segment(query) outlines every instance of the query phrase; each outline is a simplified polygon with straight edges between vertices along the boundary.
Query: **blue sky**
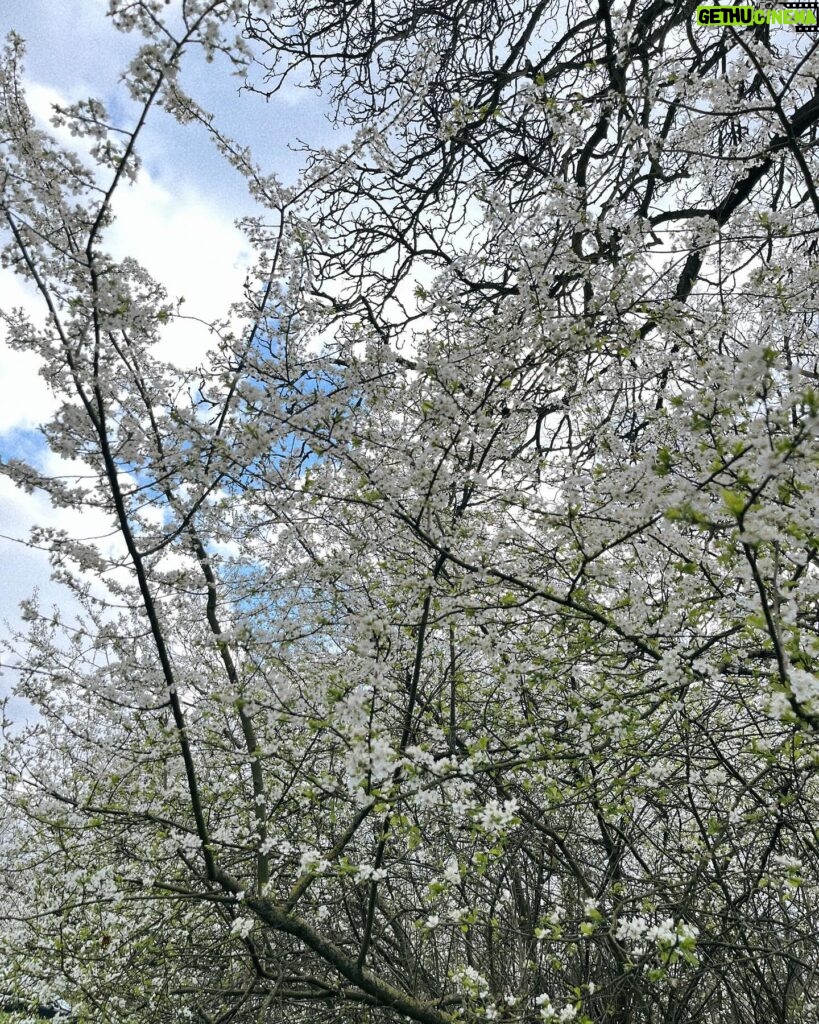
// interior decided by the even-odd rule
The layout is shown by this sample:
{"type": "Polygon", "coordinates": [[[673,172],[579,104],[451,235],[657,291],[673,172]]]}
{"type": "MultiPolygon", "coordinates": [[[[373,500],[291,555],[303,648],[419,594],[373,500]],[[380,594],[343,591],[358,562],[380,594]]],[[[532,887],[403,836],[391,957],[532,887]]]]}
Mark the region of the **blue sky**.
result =
{"type": "MultiPolygon", "coordinates": [[[[118,83],[121,70],[137,49],[139,37],[116,32],[105,15],[107,0],[2,0],[0,7],[0,28],[4,37],[12,29],[27,41],[27,78],[52,87],[71,100],[90,95],[103,97],[113,111],[123,111],[123,92],[118,83]]],[[[239,96],[239,80],[230,76],[226,61],[209,67],[195,52],[187,53],[183,67],[183,83],[192,89],[203,106],[216,113],[220,123],[240,141],[251,146],[264,167],[292,180],[298,170],[301,157],[287,148],[298,139],[323,143],[330,142],[333,133],[324,116],[326,109],[317,95],[290,85],[269,101],[246,92],[239,96]]],[[[224,165],[202,132],[178,127],[159,110],[153,114],[143,146],[147,170],[162,184],[174,183],[180,175],[203,191],[217,193],[223,201],[246,207],[244,186],[238,176],[224,165]]]]}
{"type": "MultiPolygon", "coordinates": [[[[231,301],[240,297],[250,253],[233,220],[254,211],[241,178],[226,164],[200,129],[179,126],[161,110],[154,110],[142,143],[143,169],[135,185],[119,195],[116,226],[108,233],[110,246],[116,256],[133,255],[176,297],[185,295],[185,311],[208,319],[223,315],[231,301]]],[[[53,102],[75,101],[92,95],[103,100],[113,115],[127,115],[127,101],[118,79],[140,40],[115,32],[105,15],[108,0],[0,0],[0,29],[4,37],[13,30],[27,41],[26,84],[33,113],[45,122],[53,102]]],[[[335,138],[320,97],[291,85],[269,101],[247,93],[239,95],[239,83],[224,66],[211,66],[194,56],[183,71],[183,84],[235,140],[250,146],[265,171],[277,173],[287,184],[295,179],[302,158],[287,147],[298,140],[327,145],[335,138]]],[[[50,581],[46,557],[5,538],[25,536],[32,525],[57,525],[85,537],[103,528],[64,510],[53,510],[43,494],[25,495],[0,476],[0,638],[19,622],[18,603],[38,588],[44,604],[67,606],[66,594],[50,581]]],[[[53,471],[64,468],[44,449],[36,429],[54,408],[33,356],[11,351],[4,345],[0,326],[0,455],[30,458],[53,471]]],[[[206,330],[190,325],[167,336],[170,356],[182,366],[196,363],[209,344],[206,330]]],[[[31,289],[8,272],[0,271],[0,307],[23,306],[36,314],[40,307],[31,289]]],[[[0,694],[6,692],[12,676],[0,677],[0,694]]]]}

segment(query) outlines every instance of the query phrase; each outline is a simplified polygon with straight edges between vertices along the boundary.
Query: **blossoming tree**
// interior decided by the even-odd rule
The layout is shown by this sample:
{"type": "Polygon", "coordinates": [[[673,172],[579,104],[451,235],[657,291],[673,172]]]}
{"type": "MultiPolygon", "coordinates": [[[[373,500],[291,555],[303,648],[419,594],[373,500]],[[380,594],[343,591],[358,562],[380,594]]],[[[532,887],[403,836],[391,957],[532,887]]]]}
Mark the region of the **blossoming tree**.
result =
{"type": "Polygon", "coordinates": [[[783,28],[697,28],[692,5],[655,0],[589,6],[529,0],[389,4],[248,0],[110,0],[116,25],[146,38],[123,80],[140,111],[131,125],[116,124],[97,100],[55,113],[90,144],[88,160],[62,149],[31,120],[20,83],[21,42],[9,41],[0,79],[4,261],[36,285],[48,316],[45,329],[6,309],[12,344],[38,352],[61,407],[45,431],[50,447],[83,475],[54,478],[8,454],[1,466],[21,487],[44,489],[56,504],[106,514],[120,541],[116,550],[43,529],[33,532],[83,611],[69,623],[28,602],[27,631],[9,642],[20,693],[39,711],[29,727],[7,723],[3,762],[0,991],[11,1017],[66,1008],[79,1020],[538,1022],[721,1024],[815,1020],[817,999],[818,459],[816,94],[819,54],[812,35],[783,28]],[[244,225],[259,257],[252,285],[214,332],[210,360],[188,374],[168,360],[161,337],[180,310],[134,260],[115,261],[105,250],[117,194],[136,174],[141,129],[156,107],[206,132],[247,182],[260,213],[244,225]],[[308,156],[298,185],[284,189],[182,87],[178,72],[192,49],[226,54],[252,90],[273,93],[293,74],[328,93],[351,141],[308,156]]]}

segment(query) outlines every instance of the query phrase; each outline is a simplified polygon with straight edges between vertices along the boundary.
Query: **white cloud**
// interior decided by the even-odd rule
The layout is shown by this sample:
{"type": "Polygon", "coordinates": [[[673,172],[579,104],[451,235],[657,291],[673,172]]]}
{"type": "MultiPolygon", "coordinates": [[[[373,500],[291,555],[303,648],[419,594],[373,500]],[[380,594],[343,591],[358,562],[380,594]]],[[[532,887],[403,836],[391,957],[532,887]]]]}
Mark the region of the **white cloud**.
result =
{"type": "MultiPolygon", "coordinates": [[[[86,538],[110,533],[110,523],[104,515],[87,510],[55,509],[42,491],[27,493],[16,487],[8,478],[0,476],[0,578],[3,582],[0,592],[0,635],[7,642],[21,626],[19,603],[33,596],[36,590],[42,610],[59,607],[63,621],[71,621],[79,611],[79,607],[68,588],[51,580],[51,568],[46,551],[23,544],[34,524],[67,530],[72,536],[86,538]]],[[[13,667],[16,659],[4,650],[3,663],[7,668],[0,679],[0,697],[8,696],[17,679],[13,667]]],[[[15,721],[21,721],[30,715],[30,708],[22,701],[15,699],[9,704],[8,713],[15,721]]],[[[49,472],[58,473],[67,466],[51,455],[47,460],[49,472]]],[[[101,581],[94,584],[94,591],[101,596],[104,592],[104,585],[101,581]]],[[[116,542],[107,541],[104,545],[112,553],[116,542]]]]}
{"type": "MultiPolygon", "coordinates": [[[[43,361],[34,353],[11,349],[5,342],[5,326],[0,324],[0,435],[16,429],[31,429],[48,419],[56,409],[56,402],[45,381],[38,373],[43,361]]],[[[0,305],[5,309],[22,308],[36,319],[39,312],[37,292],[9,270],[2,270],[0,274],[0,305]]]]}
{"type": "MultiPolygon", "coordinates": [[[[172,301],[184,296],[183,314],[193,319],[175,321],[163,328],[164,356],[176,365],[189,368],[200,362],[213,341],[205,323],[226,316],[231,303],[240,299],[250,256],[248,244],[233,222],[233,213],[223,207],[223,196],[206,196],[180,177],[174,190],[160,184],[144,168],[133,185],[123,184],[114,197],[115,220],[105,240],[115,258],[134,257],[166,288],[172,301]]],[[[34,354],[13,351],[4,343],[5,331],[0,327],[0,434],[37,425],[49,417],[56,405],[38,371],[40,361],[34,354]]],[[[43,307],[35,289],[7,270],[0,272],[0,305],[4,308],[21,307],[36,320],[42,319],[43,307]]],[[[76,96],[67,96],[45,83],[29,81],[26,86],[32,112],[43,127],[47,127],[53,104],[68,104],[76,96]]],[[[51,130],[60,143],[81,154],[84,150],[83,141],[73,138],[65,127],[51,130]]],[[[174,164],[174,154],[168,154],[168,165],[174,164]]]]}
{"type": "MultiPolygon", "coordinates": [[[[184,296],[183,315],[209,322],[226,316],[231,303],[240,300],[251,253],[247,241],[233,222],[240,211],[225,209],[225,194],[207,195],[178,173],[173,178],[167,171],[185,169],[185,162],[178,153],[168,153],[165,166],[156,168],[165,180],[175,180],[175,188],[165,186],[143,167],[133,185],[123,181],[114,196],[113,207],[117,218],[104,239],[114,258],[135,257],[167,290],[172,301],[184,296]]],[[[55,129],[49,125],[53,105],[66,105],[85,94],[80,88],[67,95],[42,82],[26,81],[26,91],[31,111],[42,127],[48,129],[62,145],[81,155],[88,154],[84,141],[73,136],[65,125],[55,129]]],[[[177,320],[163,332],[169,349],[163,354],[178,366],[189,368],[200,362],[213,341],[205,325],[190,320],[177,320]]]]}
{"type": "MultiPolygon", "coordinates": [[[[184,295],[183,313],[206,321],[227,316],[230,304],[240,298],[250,251],[232,219],[248,211],[248,201],[232,173],[199,134],[173,125],[163,111],[153,113],[142,147],[146,163],[135,184],[119,188],[115,201],[116,220],[107,233],[106,242],[114,257],[134,256],[167,290],[172,301],[184,295]]],[[[0,5],[0,28],[14,28],[29,39],[26,88],[29,104],[41,127],[74,152],[88,152],[84,142],[49,124],[54,103],[64,105],[94,94],[108,101],[117,118],[125,119],[129,105],[117,80],[140,40],[115,32],[103,14],[108,0],[4,0],[0,5]]],[[[20,544],[34,524],[62,529],[79,538],[105,534],[111,525],[103,515],[52,507],[44,492],[24,493],[0,475],[0,536],[0,549],[0,640],[20,626],[19,603],[37,589],[42,607],[57,606],[68,621],[78,609],[68,590],[52,581],[47,553],[20,544]]],[[[13,351],[4,343],[4,328],[0,323],[0,456],[22,455],[15,431],[30,430],[51,417],[57,404],[38,372],[40,361],[33,353],[13,351]]],[[[273,104],[235,104],[235,83],[220,84],[195,62],[191,68],[197,86],[206,92],[206,104],[222,110],[222,122],[258,141],[260,117],[270,118],[273,104]]],[[[205,326],[191,321],[177,321],[163,328],[163,355],[179,366],[193,367],[215,341],[205,326]]],[[[306,116],[302,105],[308,94],[295,91],[281,99],[294,110],[290,121],[279,106],[275,131],[263,133],[270,161],[295,165],[296,159],[282,144],[282,138],[308,131],[318,116],[306,116]]],[[[32,285],[6,270],[0,272],[0,308],[22,307],[36,323],[43,320],[43,304],[32,285]]],[[[35,456],[46,472],[66,472],[66,463],[42,451],[35,456]]],[[[25,717],[26,707],[17,700],[8,707],[15,720],[25,717]]],[[[8,693],[15,673],[0,677],[0,696],[8,693]]],[[[177,555],[169,551],[168,564],[177,555]]]]}
{"type": "MultiPolygon", "coordinates": [[[[156,168],[173,186],[162,185],[144,168],[133,185],[122,185],[115,198],[116,219],[105,240],[115,258],[134,257],[166,288],[172,301],[184,295],[183,313],[207,321],[226,316],[231,303],[240,299],[250,252],[221,195],[204,195],[189,179],[171,177],[168,170],[185,163],[171,151],[166,167],[156,168]]],[[[0,452],[4,457],[21,454],[14,450],[13,430],[28,430],[49,419],[57,404],[38,372],[40,359],[32,353],[12,351],[4,341],[5,330],[0,325],[0,435],[7,435],[0,452]]],[[[38,588],[44,607],[56,604],[70,617],[74,605],[67,590],[51,581],[47,555],[9,540],[0,540],[0,634],[19,625],[19,603],[38,588]]],[[[44,493],[25,494],[5,478],[0,476],[0,534],[23,539],[33,524],[65,529],[75,538],[105,533],[111,526],[101,517],[52,507],[44,493]]],[[[205,325],[191,321],[176,321],[163,328],[163,356],[182,368],[196,365],[215,341],[205,325]]],[[[8,271],[0,271],[0,307],[22,307],[35,321],[42,320],[43,306],[34,288],[8,271]]],[[[33,113],[45,128],[54,103],[66,103],[77,96],[66,97],[46,83],[30,82],[28,88],[33,113]]],[[[82,143],[58,128],[59,141],[82,153],[82,143]]],[[[54,457],[45,456],[47,471],[65,471],[54,457]]],[[[0,695],[7,691],[12,678],[0,679],[0,695]]]]}
{"type": "MultiPolygon", "coordinates": [[[[134,257],[167,289],[172,302],[184,296],[183,314],[208,322],[226,316],[231,303],[240,300],[251,253],[246,241],[234,224],[231,214],[192,188],[183,186],[173,192],[158,183],[143,170],[134,185],[119,192],[113,205],[118,218],[108,233],[109,248],[117,258],[134,257]]],[[[179,367],[192,367],[200,361],[214,340],[204,324],[177,319],[163,330],[166,348],[161,354],[179,367]]]]}

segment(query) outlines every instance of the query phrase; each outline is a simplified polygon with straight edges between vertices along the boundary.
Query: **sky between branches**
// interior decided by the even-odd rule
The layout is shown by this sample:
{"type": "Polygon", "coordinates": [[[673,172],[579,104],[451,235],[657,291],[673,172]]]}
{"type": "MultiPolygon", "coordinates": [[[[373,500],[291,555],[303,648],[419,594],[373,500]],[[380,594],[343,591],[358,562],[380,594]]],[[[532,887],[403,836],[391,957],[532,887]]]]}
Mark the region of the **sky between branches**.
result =
{"type": "MultiPolygon", "coordinates": [[[[107,236],[115,256],[133,255],[167,288],[171,299],[185,298],[184,311],[206,320],[224,315],[230,303],[241,297],[248,261],[248,247],[233,221],[254,211],[242,180],[216,151],[200,129],[181,127],[160,109],[154,109],[140,145],[143,167],[134,186],[120,188],[115,203],[117,222],[107,236]]],[[[52,105],[94,96],[104,101],[112,115],[127,127],[129,110],[118,77],[136,50],[137,40],[115,31],[106,16],[107,0],[4,0],[0,5],[0,36],[15,32],[26,41],[26,87],[31,109],[43,128],[48,126],[52,105]]],[[[251,147],[263,168],[290,183],[298,173],[301,155],[292,149],[300,140],[329,144],[334,136],[320,97],[290,85],[269,102],[248,93],[239,95],[239,80],[215,73],[196,55],[189,53],[182,80],[232,137],[251,147]]],[[[50,581],[47,556],[10,539],[24,537],[33,524],[77,530],[77,512],[52,508],[45,495],[21,493],[6,477],[0,476],[0,634],[6,634],[19,620],[19,604],[37,588],[44,605],[66,606],[66,591],[50,581]]],[[[25,457],[51,472],[60,472],[59,460],[46,449],[36,429],[54,409],[52,399],[38,372],[38,358],[8,349],[0,323],[0,457],[25,457]]],[[[174,325],[165,338],[179,364],[192,367],[209,347],[208,333],[200,324],[174,325]]],[[[0,307],[22,306],[37,316],[41,310],[34,290],[8,270],[0,270],[0,307]]],[[[107,530],[104,521],[92,524],[84,514],[80,532],[86,535],[107,530]]],[[[14,680],[0,677],[0,696],[7,693],[14,680]]],[[[61,143],[75,144],[66,131],[54,132],[61,143]]]]}

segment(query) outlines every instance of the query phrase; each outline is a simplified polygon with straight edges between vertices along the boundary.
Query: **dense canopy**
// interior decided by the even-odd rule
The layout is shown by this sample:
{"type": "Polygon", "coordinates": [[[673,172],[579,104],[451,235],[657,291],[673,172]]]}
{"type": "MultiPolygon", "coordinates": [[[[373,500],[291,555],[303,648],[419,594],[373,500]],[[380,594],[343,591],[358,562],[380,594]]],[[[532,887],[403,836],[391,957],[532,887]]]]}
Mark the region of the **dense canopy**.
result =
{"type": "Polygon", "coordinates": [[[62,148],[31,119],[21,83],[22,41],[10,38],[0,71],[0,187],[6,262],[39,289],[46,325],[5,309],[12,344],[38,352],[62,405],[44,433],[68,471],[55,477],[7,452],[1,468],[23,487],[44,489],[56,504],[104,512],[119,545],[34,530],[82,611],[76,620],[30,603],[8,654],[37,719],[6,724],[0,816],[0,993],[12,1020],[56,1007],[83,1022],[321,1022],[723,1024],[814,1021],[819,1007],[819,748],[819,416],[817,123],[818,36],[783,26],[697,26],[694,2],[560,3],[547,0],[299,0],[110,0],[116,25],[145,39],[123,79],[135,116],[119,124],[97,99],[55,113],[89,143],[87,156],[62,148]],[[158,108],[211,137],[259,205],[244,227],[258,257],[245,294],[211,328],[213,351],[195,371],[182,370],[163,336],[183,310],[133,259],[115,261],[105,246],[118,195],[138,173],[139,133],[158,108]],[[200,49],[264,94],[294,79],[328,96],[347,142],[307,153],[299,182],[286,188],[183,90],[185,59],[200,49]]]}

